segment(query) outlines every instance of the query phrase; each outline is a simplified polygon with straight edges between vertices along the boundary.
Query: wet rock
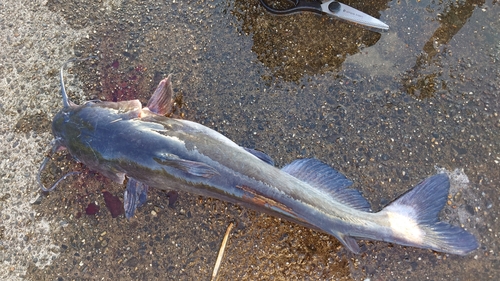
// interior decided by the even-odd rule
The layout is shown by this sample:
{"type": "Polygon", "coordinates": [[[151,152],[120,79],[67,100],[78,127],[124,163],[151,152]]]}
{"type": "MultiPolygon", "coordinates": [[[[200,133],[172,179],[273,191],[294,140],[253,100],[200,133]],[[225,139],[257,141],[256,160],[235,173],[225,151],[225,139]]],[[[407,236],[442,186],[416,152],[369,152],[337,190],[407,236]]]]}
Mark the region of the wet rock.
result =
{"type": "Polygon", "coordinates": [[[131,267],[136,267],[138,265],[139,261],[136,257],[133,257],[131,258],[125,262],[125,265],[131,267]]]}

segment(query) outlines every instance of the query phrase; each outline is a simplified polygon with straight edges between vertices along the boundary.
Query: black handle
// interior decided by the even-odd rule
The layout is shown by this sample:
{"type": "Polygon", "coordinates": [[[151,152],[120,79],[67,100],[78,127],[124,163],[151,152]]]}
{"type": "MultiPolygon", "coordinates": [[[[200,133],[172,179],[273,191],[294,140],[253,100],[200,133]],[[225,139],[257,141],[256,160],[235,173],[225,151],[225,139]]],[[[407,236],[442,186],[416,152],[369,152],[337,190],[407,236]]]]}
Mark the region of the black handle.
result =
{"type": "MultiPolygon", "coordinates": [[[[291,0],[287,1],[290,2],[294,4],[294,6],[290,8],[284,9],[275,9],[269,6],[264,0],[260,0],[261,3],[263,7],[271,13],[280,15],[289,14],[297,12],[307,11],[312,12],[318,13],[322,13],[321,2],[317,1],[309,2],[303,2],[300,0],[291,0]]],[[[334,3],[336,2],[331,2],[334,3]]]]}

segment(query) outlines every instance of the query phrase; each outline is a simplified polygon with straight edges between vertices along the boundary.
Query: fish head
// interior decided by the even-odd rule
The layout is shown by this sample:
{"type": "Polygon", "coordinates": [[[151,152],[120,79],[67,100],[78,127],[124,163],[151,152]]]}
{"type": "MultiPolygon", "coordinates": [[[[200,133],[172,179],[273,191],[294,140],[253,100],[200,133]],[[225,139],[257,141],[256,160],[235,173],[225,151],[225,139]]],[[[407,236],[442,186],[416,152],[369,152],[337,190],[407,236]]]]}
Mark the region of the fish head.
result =
{"type": "Polygon", "coordinates": [[[65,149],[69,149],[69,151],[74,157],[78,159],[76,147],[82,140],[82,136],[91,134],[95,128],[95,119],[100,117],[99,114],[92,116],[88,112],[93,103],[88,102],[82,105],[77,105],[73,104],[64,107],[54,116],[52,123],[52,131],[55,140],[54,145],[54,151],[59,151],[65,149]]]}
{"type": "Polygon", "coordinates": [[[76,140],[80,140],[85,136],[98,134],[97,129],[100,126],[97,124],[104,124],[111,123],[123,120],[128,120],[136,118],[140,118],[143,113],[142,105],[139,100],[129,100],[131,101],[111,102],[89,101],[82,105],[71,104],[62,108],[55,116],[52,123],[52,131],[58,145],[64,147],[68,147],[70,143],[76,140]]]}

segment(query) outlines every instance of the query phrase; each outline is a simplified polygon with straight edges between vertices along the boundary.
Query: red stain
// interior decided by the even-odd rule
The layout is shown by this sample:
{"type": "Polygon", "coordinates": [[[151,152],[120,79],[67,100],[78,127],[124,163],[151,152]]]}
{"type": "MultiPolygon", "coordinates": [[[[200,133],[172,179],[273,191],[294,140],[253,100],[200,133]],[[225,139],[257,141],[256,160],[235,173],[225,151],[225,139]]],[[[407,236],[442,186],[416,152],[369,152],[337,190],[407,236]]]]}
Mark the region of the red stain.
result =
{"type": "Polygon", "coordinates": [[[167,194],[169,202],[168,207],[173,208],[174,208],[174,205],[177,200],[178,196],[178,195],[177,191],[169,191],[167,194]]]}
{"type": "Polygon", "coordinates": [[[104,198],[107,209],[109,210],[113,218],[115,218],[124,213],[123,203],[121,201],[118,196],[113,195],[107,191],[103,191],[102,193],[104,198]]]}
{"type": "Polygon", "coordinates": [[[141,65],[130,65],[130,61],[125,61],[121,62],[120,59],[116,59],[104,57],[100,63],[101,65],[102,73],[100,78],[102,86],[100,96],[104,97],[105,100],[114,102],[137,99],[143,97],[147,98],[152,94],[151,90],[151,86],[148,79],[145,79],[145,72],[147,68],[141,65]]]}
{"type": "Polygon", "coordinates": [[[111,64],[111,67],[115,69],[119,69],[118,68],[120,64],[118,60],[114,60],[111,64]]]}
{"type": "Polygon", "coordinates": [[[96,215],[99,211],[100,207],[94,203],[89,203],[85,210],[86,214],[89,215],[96,215]]]}

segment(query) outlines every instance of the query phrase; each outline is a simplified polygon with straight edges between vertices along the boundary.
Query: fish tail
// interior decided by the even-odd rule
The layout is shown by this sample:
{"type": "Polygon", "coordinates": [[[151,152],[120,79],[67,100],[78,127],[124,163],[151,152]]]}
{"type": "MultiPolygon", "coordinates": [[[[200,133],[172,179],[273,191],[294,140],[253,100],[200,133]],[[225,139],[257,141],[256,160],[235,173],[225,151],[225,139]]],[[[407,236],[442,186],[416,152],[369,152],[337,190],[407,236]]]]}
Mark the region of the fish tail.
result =
{"type": "Polygon", "coordinates": [[[447,174],[437,174],[425,180],[380,211],[381,214],[386,216],[389,223],[392,234],[392,238],[390,242],[410,246],[430,249],[441,252],[460,255],[465,255],[478,248],[478,243],[475,237],[464,229],[438,220],[439,213],[446,203],[450,184],[447,174]]]}

